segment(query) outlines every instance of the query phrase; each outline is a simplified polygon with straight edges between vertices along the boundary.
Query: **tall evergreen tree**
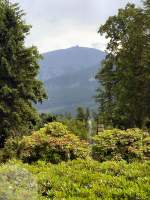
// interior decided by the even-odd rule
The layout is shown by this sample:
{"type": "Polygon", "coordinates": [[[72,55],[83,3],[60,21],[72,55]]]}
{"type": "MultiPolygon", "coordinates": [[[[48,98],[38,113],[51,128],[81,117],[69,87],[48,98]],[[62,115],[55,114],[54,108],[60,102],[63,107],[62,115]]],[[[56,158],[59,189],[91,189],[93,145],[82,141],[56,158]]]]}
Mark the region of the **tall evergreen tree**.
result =
{"type": "Polygon", "coordinates": [[[91,115],[90,117],[90,111],[88,107],[87,107],[85,111],[85,118],[86,122],[90,119],[91,115]]]}
{"type": "Polygon", "coordinates": [[[83,107],[77,107],[76,113],[77,111],[76,118],[76,119],[80,121],[85,122],[85,112],[83,107]]]}
{"type": "Polygon", "coordinates": [[[39,59],[41,58],[36,48],[37,47],[25,47],[25,37],[29,34],[30,26],[26,24],[23,18],[24,14],[18,5],[19,4],[13,4],[6,0],[0,0],[0,122],[0,145],[3,146],[4,140],[10,135],[17,135],[27,133],[34,123],[38,120],[39,116],[36,110],[33,106],[33,103],[42,102],[42,98],[46,98],[46,94],[44,90],[42,82],[37,79],[37,77],[39,70],[39,59]]]}
{"type": "Polygon", "coordinates": [[[134,4],[128,4],[124,9],[120,9],[117,15],[110,17],[109,18],[104,25],[99,28],[99,33],[104,34],[109,40],[107,47],[107,56],[103,62],[102,69],[98,72],[96,77],[100,84],[100,86],[97,91],[97,101],[99,104],[99,109],[105,123],[111,123],[115,126],[122,128],[137,127],[143,127],[145,123],[149,120],[150,114],[150,69],[150,27],[149,18],[150,20],[149,11],[149,0],[144,2],[146,8],[136,8],[134,4]]]}

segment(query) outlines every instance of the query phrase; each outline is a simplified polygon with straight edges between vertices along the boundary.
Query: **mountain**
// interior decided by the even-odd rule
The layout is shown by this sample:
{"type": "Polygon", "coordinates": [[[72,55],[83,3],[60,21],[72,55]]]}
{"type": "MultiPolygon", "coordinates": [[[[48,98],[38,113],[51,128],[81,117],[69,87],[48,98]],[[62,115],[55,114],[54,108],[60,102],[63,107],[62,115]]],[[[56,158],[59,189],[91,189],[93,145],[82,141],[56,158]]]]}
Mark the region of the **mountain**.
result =
{"type": "Polygon", "coordinates": [[[43,54],[43,59],[40,63],[40,71],[39,78],[44,82],[49,98],[42,104],[38,104],[38,108],[40,112],[47,112],[62,113],[69,112],[74,113],[75,109],[79,106],[88,106],[92,109],[95,105],[93,97],[95,95],[95,91],[97,86],[97,83],[94,77],[101,63],[105,56],[105,53],[99,50],[95,49],[76,46],[71,48],[54,51],[43,54]]]}

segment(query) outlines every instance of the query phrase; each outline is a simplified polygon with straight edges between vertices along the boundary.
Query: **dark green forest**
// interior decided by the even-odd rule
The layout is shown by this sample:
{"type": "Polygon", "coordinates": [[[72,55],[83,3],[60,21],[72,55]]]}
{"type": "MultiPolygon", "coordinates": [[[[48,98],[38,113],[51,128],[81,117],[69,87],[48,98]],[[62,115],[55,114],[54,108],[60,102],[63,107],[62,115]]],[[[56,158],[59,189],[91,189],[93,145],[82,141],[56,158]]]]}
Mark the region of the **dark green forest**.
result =
{"type": "Polygon", "coordinates": [[[80,104],[76,109],[76,115],[73,116],[69,113],[62,115],[50,113],[39,113],[35,106],[36,104],[41,103],[48,98],[44,85],[38,78],[40,68],[39,63],[42,57],[35,46],[27,47],[25,44],[26,37],[30,32],[31,26],[27,24],[24,18],[24,12],[17,3],[12,3],[7,0],[0,0],[0,200],[71,200],[95,200],[99,199],[104,200],[119,200],[123,199],[128,200],[150,200],[150,0],[146,0],[142,1],[141,7],[128,3],[125,8],[119,9],[117,14],[109,17],[105,23],[99,27],[98,34],[104,35],[108,40],[106,51],[106,56],[102,63],[102,66],[97,73],[95,78],[98,82],[99,86],[95,92],[95,100],[99,109],[94,110],[89,107],[82,107],[80,104]]]}

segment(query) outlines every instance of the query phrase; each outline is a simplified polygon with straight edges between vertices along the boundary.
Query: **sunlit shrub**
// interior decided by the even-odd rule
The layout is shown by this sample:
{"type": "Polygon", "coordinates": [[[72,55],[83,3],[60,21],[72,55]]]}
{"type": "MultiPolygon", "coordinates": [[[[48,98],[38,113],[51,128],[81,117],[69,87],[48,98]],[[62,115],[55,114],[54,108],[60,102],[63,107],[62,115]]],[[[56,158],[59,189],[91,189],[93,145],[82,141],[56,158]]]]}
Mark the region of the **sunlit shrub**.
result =
{"type": "Polygon", "coordinates": [[[150,161],[150,136],[148,136],[144,138],[143,141],[143,151],[144,157],[145,159],[149,159],[150,161]]]}
{"type": "Polygon", "coordinates": [[[21,137],[14,137],[16,138],[11,137],[8,139],[7,140],[5,144],[5,148],[3,149],[1,149],[2,156],[1,157],[1,162],[4,162],[12,158],[18,158],[21,151],[22,150],[21,137]]]}
{"type": "Polygon", "coordinates": [[[48,162],[57,163],[64,161],[72,160],[78,158],[86,158],[89,152],[88,151],[88,147],[86,142],[85,141],[81,141],[78,137],[71,133],[66,126],[58,122],[53,122],[46,125],[38,131],[33,132],[30,136],[25,136],[18,142],[15,141],[11,139],[7,141],[4,152],[7,152],[7,156],[9,154],[9,150],[16,157],[24,161],[25,162],[31,163],[40,160],[44,160],[48,162]]]}
{"type": "Polygon", "coordinates": [[[116,129],[112,129],[114,130],[107,130],[95,136],[93,139],[92,155],[94,159],[101,161],[112,160],[125,160],[129,162],[134,160],[139,159],[141,160],[143,157],[142,142],[143,144],[143,132],[139,129],[131,129],[125,130],[127,131],[116,129]]]}
{"type": "Polygon", "coordinates": [[[69,200],[84,199],[89,200],[102,199],[106,200],[110,199],[123,199],[146,200],[150,200],[150,162],[146,161],[143,163],[137,162],[128,164],[124,161],[117,162],[113,161],[109,161],[101,163],[91,160],[83,160],[79,159],[74,161],[64,162],[57,165],[47,164],[43,162],[39,162],[35,165],[26,165],[27,169],[32,173],[35,174],[38,182],[39,189],[39,193],[42,197],[43,200],[54,199],[58,200],[62,199],[69,200]]]}

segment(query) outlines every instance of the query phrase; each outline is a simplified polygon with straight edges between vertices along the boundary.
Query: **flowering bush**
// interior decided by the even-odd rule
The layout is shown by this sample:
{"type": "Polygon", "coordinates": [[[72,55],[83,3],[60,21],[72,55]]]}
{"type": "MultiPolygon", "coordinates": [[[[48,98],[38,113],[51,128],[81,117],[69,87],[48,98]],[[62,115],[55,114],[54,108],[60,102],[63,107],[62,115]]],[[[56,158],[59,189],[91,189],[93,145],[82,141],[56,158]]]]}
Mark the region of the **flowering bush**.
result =
{"type": "Polygon", "coordinates": [[[16,153],[11,153],[15,155],[18,159],[19,158],[25,162],[31,163],[40,160],[44,160],[48,162],[57,163],[58,163],[62,161],[72,160],[78,158],[85,158],[89,155],[87,143],[85,141],[81,141],[78,136],[76,136],[69,131],[68,130],[67,126],[64,125],[58,122],[51,122],[53,123],[46,124],[44,128],[42,128],[38,131],[33,132],[30,136],[25,136],[18,142],[15,141],[11,139],[7,141],[6,146],[5,144],[5,149],[8,149],[7,152],[13,151],[16,153]],[[15,149],[16,149],[17,152],[15,152],[15,149]]]}
{"type": "Polygon", "coordinates": [[[144,158],[149,160],[150,158],[150,136],[148,136],[144,138],[143,141],[143,150],[144,158]]]}
{"type": "Polygon", "coordinates": [[[92,154],[93,158],[100,161],[113,160],[120,160],[122,159],[128,161],[132,161],[136,159],[142,159],[143,157],[143,149],[142,151],[143,143],[143,132],[139,129],[131,129],[125,130],[127,131],[116,129],[112,129],[114,130],[107,130],[100,134],[95,136],[93,139],[94,144],[93,145],[92,150],[92,154]]]}

